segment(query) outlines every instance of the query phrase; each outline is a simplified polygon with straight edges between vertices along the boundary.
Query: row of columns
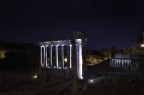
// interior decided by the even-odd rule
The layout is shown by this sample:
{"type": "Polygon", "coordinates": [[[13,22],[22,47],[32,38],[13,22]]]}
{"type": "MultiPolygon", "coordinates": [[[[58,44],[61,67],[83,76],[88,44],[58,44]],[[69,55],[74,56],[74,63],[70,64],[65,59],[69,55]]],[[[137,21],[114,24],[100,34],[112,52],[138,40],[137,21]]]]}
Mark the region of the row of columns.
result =
{"type": "Polygon", "coordinates": [[[110,61],[110,65],[113,67],[120,67],[125,68],[129,68],[133,70],[139,69],[138,68],[138,67],[137,63],[132,63],[130,59],[111,59],[110,61]]]}
{"type": "Polygon", "coordinates": [[[63,45],[41,45],[40,53],[41,55],[41,59],[40,57],[41,61],[40,59],[41,63],[40,61],[42,67],[44,67],[44,66],[48,68],[56,68],[60,69],[60,68],[64,69],[69,68],[72,68],[72,63],[71,65],[72,61],[72,46],[70,43],[67,47],[70,49],[68,50],[67,48],[67,58],[69,62],[67,62],[67,65],[69,65],[65,68],[64,63],[64,46],[67,46],[65,44],[63,45]],[[55,47],[55,58],[54,58],[56,61],[55,60],[56,63],[55,64],[57,65],[53,66],[53,63],[54,65],[53,60],[53,47],[55,47]],[[58,54],[59,56],[59,47],[61,47],[61,51],[60,49],[61,53],[61,64],[60,65],[62,66],[59,66],[59,59],[58,61],[59,57],[58,54]],[[48,58],[48,53],[47,55],[48,51],[48,46],[49,48],[49,59],[48,58]],[[49,62],[48,64],[48,59],[49,61],[49,62]]]}
{"type": "Polygon", "coordinates": [[[111,59],[110,62],[111,66],[114,67],[126,67],[130,66],[131,60],[129,59],[111,59]]]}

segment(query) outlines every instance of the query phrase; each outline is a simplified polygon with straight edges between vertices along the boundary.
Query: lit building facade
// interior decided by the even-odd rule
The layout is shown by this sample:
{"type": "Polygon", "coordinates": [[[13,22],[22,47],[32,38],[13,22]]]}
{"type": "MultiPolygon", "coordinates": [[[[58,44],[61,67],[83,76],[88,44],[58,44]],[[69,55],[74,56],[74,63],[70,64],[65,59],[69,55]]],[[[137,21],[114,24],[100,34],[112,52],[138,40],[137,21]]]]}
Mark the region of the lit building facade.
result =
{"type": "Polygon", "coordinates": [[[137,70],[138,68],[138,64],[129,56],[131,55],[125,54],[117,54],[114,56],[115,57],[111,59],[110,62],[110,66],[113,67],[125,69],[132,70],[137,70]]]}

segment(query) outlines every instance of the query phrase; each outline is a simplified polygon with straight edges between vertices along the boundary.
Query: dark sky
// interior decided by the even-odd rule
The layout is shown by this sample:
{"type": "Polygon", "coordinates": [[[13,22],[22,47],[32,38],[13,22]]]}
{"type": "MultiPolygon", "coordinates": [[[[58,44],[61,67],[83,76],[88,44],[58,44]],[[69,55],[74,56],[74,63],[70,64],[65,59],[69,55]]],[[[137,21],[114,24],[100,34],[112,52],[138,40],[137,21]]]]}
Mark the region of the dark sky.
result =
{"type": "Polygon", "coordinates": [[[88,40],[88,49],[98,49],[110,47],[114,46],[116,47],[123,48],[131,46],[139,35],[140,31],[140,27],[144,26],[144,0],[1,0],[0,3],[0,39],[5,39],[10,41],[25,42],[32,42],[36,43],[43,40],[48,40],[51,36],[54,37],[63,38],[67,39],[72,38],[73,31],[79,31],[85,33],[88,40]]]}

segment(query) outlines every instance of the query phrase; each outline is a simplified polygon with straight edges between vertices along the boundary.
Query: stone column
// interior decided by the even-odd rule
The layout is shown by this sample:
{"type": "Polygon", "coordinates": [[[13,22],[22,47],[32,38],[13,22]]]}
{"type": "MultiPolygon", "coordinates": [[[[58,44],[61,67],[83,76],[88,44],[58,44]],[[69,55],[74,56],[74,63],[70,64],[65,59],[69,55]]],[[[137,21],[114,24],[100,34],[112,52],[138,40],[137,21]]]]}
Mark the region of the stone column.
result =
{"type": "Polygon", "coordinates": [[[58,45],[56,45],[56,68],[58,68],[58,45]]]}
{"type": "Polygon", "coordinates": [[[70,45],[70,54],[69,58],[70,64],[70,68],[72,68],[72,45],[70,43],[69,47],[70,45]]]}
{"type": "Polygon", "coordinates": [[[50,67],[53,68],[52,63],[52,49],[53,45],[51,45],[50,48],[50,67]]]}
{"type": "Polygon", "coordinates": [[[76,55],[77,69],[77,76],[79,80],[83,80],[84,79],[83,74],[84,76],[83,71],[83,63],[82,59],[83,61],[82,54],[82,46],[81,41],[82,43],[81,39],[76,39],[76,55]]]}
{"type": "Polygon", "coordinates": [[[77,58],[79,65],[78,63],[79,72],[78,70],[79,74],[79,79],[83,79],[84,78],[83,75],[83,65],[82,58],[83,60],[82,55],[82,45],[80,43],[78,46],[78,50],[77,48],[78,52],[77,50],[78,60],[77,58]]]}
{"type": "Polygon", "coordinates": [[[46,59],[45,61],[46,55],[44,54],[46,54],[45,50],[45,46],[42,48],[44,48],[43,55],[44,53],[43,58],[43,65],[46,66],[46,61],[45,63],[46,59]]]}
{"type": "Polygon", "coordinates": [[[122,68],[124,65],[124,60],[122,58],[122,68]]]}
{"type": "Polygon", "coordinates": [[[66,52],[67,64],[66,62],[67,66],[66,64],[68,70],[69,68],[70,70],[70,62],[69,64],[70,60],[70,54],[69,49],[69,45],[67,45],[66,48],[66,52]]]}
{"type": "Polygon", "coordinates": [[[40,62],[42,67],[43,65],[42,59],[43,61],[42,54],[42,49],[43,47],[41,45],[40,54],[40,62]]]}
{"type": "Polygon", "coordinates": [[[45,46],[45,63],[47,68],[48,66],[47,59],[48,61],[47,56],[47,47],[49,46],[45,46]]]}
{"type": "Polygon", "coordinates": [[[45,46],[41,46],[41,66],[44,66],[45,64],[45,46]]]}
{"type": "Polygon", "coordinates": [[[61,48],[61,59],[62,63],[61,66],[62,64],[62,69],[64,69],[64,45],[62,45],[61,48]]]}

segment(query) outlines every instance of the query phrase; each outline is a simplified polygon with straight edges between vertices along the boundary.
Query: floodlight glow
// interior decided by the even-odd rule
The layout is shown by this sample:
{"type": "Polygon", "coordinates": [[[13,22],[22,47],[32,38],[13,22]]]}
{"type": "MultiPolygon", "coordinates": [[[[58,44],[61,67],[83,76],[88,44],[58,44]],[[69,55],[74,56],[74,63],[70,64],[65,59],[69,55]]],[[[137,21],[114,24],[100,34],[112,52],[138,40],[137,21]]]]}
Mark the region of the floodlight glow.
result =
{"type": "Polygon", "coordinates": [[[141,47],[144,48],[144,44],[141,44],[141,47]]]}
{"type": "Polygon", "coordinates": [[[92,83],[93,81],[91,78],[90,82],[92,83]]]}
{"type": "Polygon", "coordinates": [[[35,75],[34,78],[35,80],[37,77],[37,75],[35,75]]]}

